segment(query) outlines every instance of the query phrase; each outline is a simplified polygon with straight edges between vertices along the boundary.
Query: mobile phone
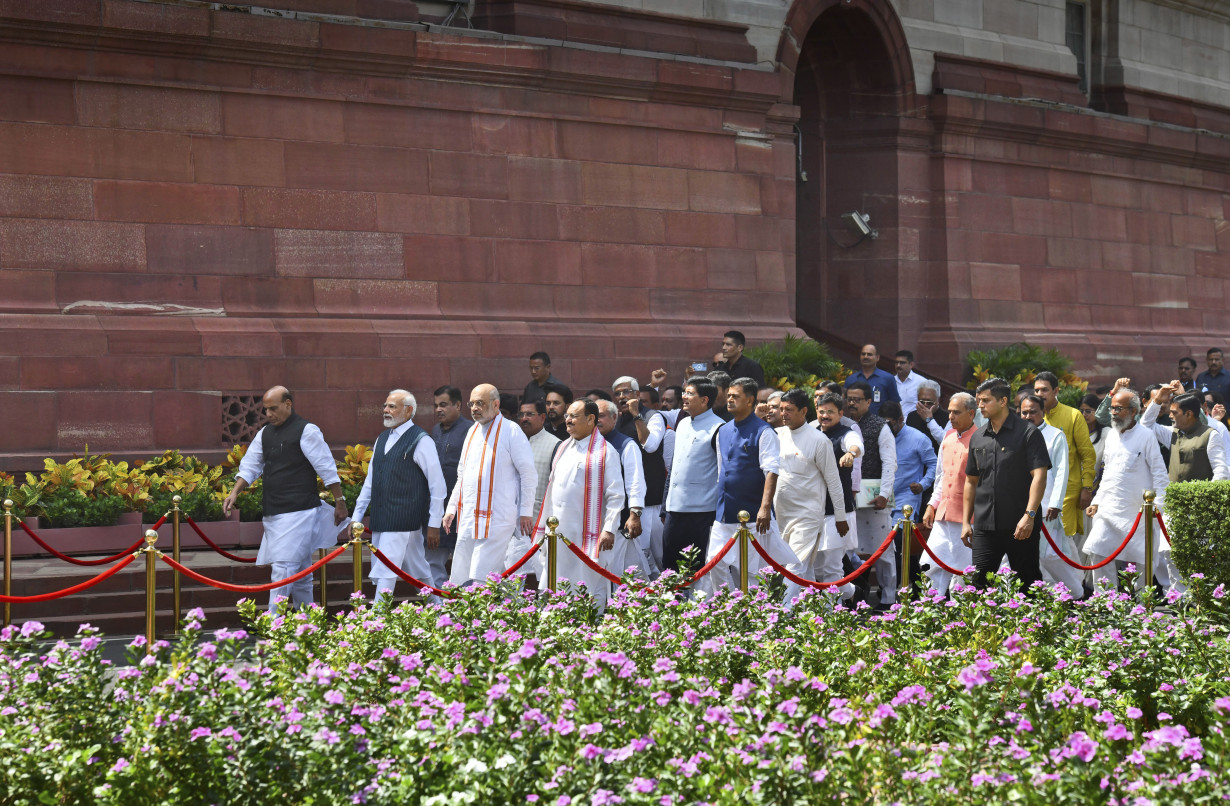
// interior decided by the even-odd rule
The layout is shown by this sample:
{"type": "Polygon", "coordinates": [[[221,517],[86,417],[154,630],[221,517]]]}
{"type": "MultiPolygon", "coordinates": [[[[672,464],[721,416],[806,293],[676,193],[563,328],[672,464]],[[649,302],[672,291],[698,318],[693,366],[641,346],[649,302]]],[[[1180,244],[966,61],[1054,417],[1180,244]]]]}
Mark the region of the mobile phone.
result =
{"type": "Polygon", "coordinates": [[[709,368],[707,362],[691,362],[690,369],[695,372],[707,372],[709,368]]]}

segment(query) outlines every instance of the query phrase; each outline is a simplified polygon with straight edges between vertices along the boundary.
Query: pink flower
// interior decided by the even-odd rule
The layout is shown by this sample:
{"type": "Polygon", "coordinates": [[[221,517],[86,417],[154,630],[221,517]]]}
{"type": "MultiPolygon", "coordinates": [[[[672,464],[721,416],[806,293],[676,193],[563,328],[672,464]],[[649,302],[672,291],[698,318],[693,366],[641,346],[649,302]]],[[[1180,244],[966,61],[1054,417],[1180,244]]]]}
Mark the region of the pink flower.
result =
{"type": "Polygon", "coordinates": [[[639,777],[634,777],[633,781],[626,787],[631,791],[641,793],[648,793],[653,791],[656,787],[657,783],[655,779],[650,779],[639,777]]]}
{"type": "Polygon", "coordinates": [[[608,790],[602,789],[597,789],[591,799],[591,806],[605,806],[622,803],[624,799],[608,790]]]}
{"type": "Polygon", "coordinates": [[[1091,761],[1096,755],[1098,747],[1097,743],[1083,731],[1078,731],[1070,736],[1067,746],[1070,753],[1085,762],[1091,761]]]}

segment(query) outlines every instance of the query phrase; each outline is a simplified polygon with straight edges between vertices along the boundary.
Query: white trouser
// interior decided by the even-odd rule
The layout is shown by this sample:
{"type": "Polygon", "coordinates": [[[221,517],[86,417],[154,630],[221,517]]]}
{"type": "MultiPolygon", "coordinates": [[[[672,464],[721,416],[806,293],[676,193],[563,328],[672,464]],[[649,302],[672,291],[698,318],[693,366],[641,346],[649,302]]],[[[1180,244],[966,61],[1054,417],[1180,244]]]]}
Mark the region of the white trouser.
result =
{"type": "MultiPolygon", "coordinates": [[[[270,612],[276,609],[277,602],[288,597],[296,608],[305,608],[313,602],[313,576],[309,574],[293,583],[275,588],[270,591],[270,598],[268,608],[270,612]]],[[[273,580],[285,579],[307,568],[311,563],[310,557],[305,561],[297,563],[279,562],[271,563],[271,575],[273,580]]]]}
{"type": "MultiPolygon", "coordinates": [[[[1084,571],[1073,567],[1064,561],[1054,550],[1044,536],[1040,544],[1040,567],[1045,581],[1049,584],[1062,583],[1070,593],[1079,598],[1083,595],[1084,571]]],[[[1073,540],[1064,533],[1062,519],[1058,517],[1052,521],[1045,521],[1044,525],[1063,553],[1076,562],[1080,563],[1080,556],[1073,540]]]]}
{"type": "MultiPolygon", "coordinates": [[[[403,571],[421,581],[434,585],[432,570],[425,556],[425,540],[421,530],[406,532],[375,532],[372,536],[373,546],[378,549],[403,571]]],[[[377,590],[377,599],[391,595],[398,579],[395,572],[373,554],[369,576],[377,590]]],[[[420,593],[418,589],[411,593],[420,593]]],[[[424,596],[430,592],[423,591],[424,596]]]]}
{"type": "Polygon", "coordinates": [[[641,519],[643,532],[638,539],[643,551],[647,550],[653,559],[653,563],[660,574],[663,558],[663,548],[662,537],[664,524],[661,519],[661,505],[644,506],[641,519]]]}
{"type": "MultiPolygon", "coordinates": [[[[868,557],[875,552],[891,530],[892,526],[891,513],[890,509],[857,508],[859,551],[864,557],[868,557]]],[[[896,601],[897,573],[894,547],[890,545],[881,556],[874,566],[875,579],[880,589],[880,600],[882,604],[891,604],[896,601]]]]}

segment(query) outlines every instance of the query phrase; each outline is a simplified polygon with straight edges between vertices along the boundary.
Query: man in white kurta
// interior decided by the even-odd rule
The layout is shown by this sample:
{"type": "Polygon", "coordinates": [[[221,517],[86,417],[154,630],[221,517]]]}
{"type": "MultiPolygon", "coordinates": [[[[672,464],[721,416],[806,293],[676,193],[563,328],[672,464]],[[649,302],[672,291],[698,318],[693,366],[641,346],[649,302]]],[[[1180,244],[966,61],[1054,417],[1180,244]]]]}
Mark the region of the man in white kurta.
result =
{"type": "MultiPolygon", "coordinates": [[[[1140,398],[1129,389],[1122,389],[1112,397],[1111,413],[1113,429],[1107,434],[1102,481],[1087,511],[1093,520],[1091,531],[1083,550],[1097,563],[1113,553],[1127,535],[1142,505],[1144,490],[1154,489],[1158,507],[1164,506],[1164,492],[1169,480],[1154,433],[1136,422],[1140,407],[1140,398]]],[[[1142,573],[1146,553],[1143,522],[1116,561],[1094,571],[1095,583],[1104,582],[1113,587],[1117,582],[1116,564],[1136,563],[1141,574],[1137,577],[1139,587],[1146,584],[1142,573]]],[[[1157,547],[1155,542],[1153,561],[1157,562],[1157,547]]]]}
{"type": "MultiPolygon", "coordinates": [[[[390,505],[392,501],[373,500],[373,480],[387,462],[413,462],[422,473],[426,483],[428,502],[426,535],[422,528],[402,531],[372,531],[372,543],[389,561],[406,573],[428,584],[433,582],[432,570],[427,557],[427,549],[439,547],[439,533],[447,491],[434,439],[412,423],[418,404],[411,393],[401,389],[390,392],[383,407],[383,422],[388,431],[377,439],[369,470],[356,503],[354,519],[360,522],[369,510],[390,505]]],[[[369,576],[376,588],[377,600],[391,596],[397,580],[394,570],[373,555],[369,576]]]]}
{"type": "MultiPolygon", "coordinates": [[[[1067,434],[1045,420],[1045,403],[1033,394],[1021,399],[1020,416],[1037,427],[1046,443],[1051,462],[1041,505],[1044,527],[1066,556],[1078,562],[1082,559],[1071,537],[1065,533],[1062,516],[1063,505],[1068,485],[1069,459],[1067,434]]],[[[1044,537],[1039,546],[1039,564],[1044,578],[1049,584],[1060,583],[1071,593],[1079,597],[1083,596],[1084,576],[1082,571],[1073,567],[1061,559],[1044,537]]]]}
{"type": "MultiPolygon", "coordinates": [[[[608,567],[611,550],[622,537],[616,536],[625,499],[622,469],[618,453],[597,429],[597,406],[592,400],[580,399],[571,404],[564,419],[569,435],[556,453],[534,535],[535,540],[544,540],[549,517],[559,518],[557,532],[566,537],[599,565],[608,567]]],[[[583,584],[602,610],[607,602],[610,582],[590,568],[561,543],[557,551],[557,577],[575,584],[583,584]]],[[[547,551],[543,548],[536,557],[541,581],[546,579],[547,551]]]]}
{"type": "MultiPolygon", "coordinates": [[[[842,578],[842,557],[850,545],[843,489],[832,441],[819,430],[807,425],[807,396],[800,390],[792,390],[778,399],[778,415],[784,424],[776,429],[779,442],[779,475],[774,497],[774,506],[782,531],[782,537],[799,560],[803,577],[817,581],[833,581],[842,578]],[[830,503],[834,514],[826,517],[826,501],[830,503]],[[845,528],[843,534],[837,529],[838,522],[845,528]]],[[[853,595],[854,586],[848,583],[840,589],[825,589],[847,597],[853,595]]],[[[793,597],[789,591],[787,601],[793,597]]]]}
{"type": "Polygon", "coordinates": [[[506,553],[515,528],[528,535],[532,529],[532,510],[537,479],[530,445],[520,427],[500,414],[498,388],[484,383],[471,392],[470,409],[474,423],[466,437],[456,483],[446,508],[443,524],[447,530],[455,519],[458,523],[458,538],[449,581],[456,586],[484,580],[490,575],[504,570],[506,553]]]}
{"type": "MultiPolygon", "coordinates": [[[[334,546],[341,531],[349,521],[336,464],[319,428],[307,422],[293,410],[293,397],[285,387],[277,386],[264,393],[262,404],[268,422],[252,440],[236,474],[236,485],[223,503],[223,512],[229,516],[239,494],[264,474],[266,478],[263,492],[267,514],[262,521],[264,531],[256,563],[271,566],[272,580],[285,579],[307,568],[315,550],[334,546]],[[316,495],[317,475],[334,496],[333,506],[322,503],[316,495]]],[[[312,603],[312,577],[308,575],[294,583],[275,588],[270,592],[269,609],[273,610],[279,600],[289,597],[297,608],[312,603]]]]}
{"type": "MultiPolygon", "coordinates": [[[[540,399],[535,401],[521,404],[518,414],[518,422],[529,443],[537,477],[537,482],[531,515],[535,517],[540,510],[550,470],[551,460],[561,440],[545,428],[546,422],[545,402],[540,399]]],[[[518,525],[510,541],[505,558],[506,565],[510,566],[520,560],[531,547],[533,537],[522,533],[518,525]]],[[[532,572],[531,568],[523,567],[518,576],[532,572]]]]}
{"type": "MultiPolygon", "coordinates": [[[[621,532],[617,532],[614,546],[605,559],[606,566],[611,573],[622,578],[629,568],[635,568],[644,579],[655,579],[660,569],[653,558],[648,540],[641,542],[641,537],[647,537],[641,530],[648,526],[647,519],[639,516],[644,510],[646,486],[641,451],[634,439],[618,431],[616,427],[619,414],[616,404],[611,401],[600,400],[596,402],[598,409],[597,426],[600,433],[610,446],[616,450],[619,456],[624,484],[625,501],[628,515],[621,532]]],[[[655,512],[653,520],[658,517],[655,512]]]]}

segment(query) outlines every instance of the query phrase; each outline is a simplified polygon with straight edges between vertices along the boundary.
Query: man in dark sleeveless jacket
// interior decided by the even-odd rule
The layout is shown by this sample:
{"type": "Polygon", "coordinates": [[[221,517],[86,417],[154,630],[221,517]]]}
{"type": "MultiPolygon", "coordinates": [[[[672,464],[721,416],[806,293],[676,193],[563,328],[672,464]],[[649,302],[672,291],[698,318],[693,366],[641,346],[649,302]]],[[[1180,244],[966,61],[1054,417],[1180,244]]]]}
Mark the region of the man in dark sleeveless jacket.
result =
{"type": "MultiPolygon", "coordinates": [[[[264,534],[257,559],[258,565],[271,565],[273,580],[285,579],[310,566],[313,550],[335,545],[341,525],[349,520],[335,462],[319,428],[294,412],[292,395],[285,387],[275,386],[265,393],[262,403],[268,424],[261,429],[250,444],[237,472],[235,486],[223,503],[224,514],[229,515],[239,494],[263,475],[264,534]],[[332,506],[322,503],[317,492],[317,475],[322,479],[335,498],[332,506]]],[[[279,599],[289,597],[296,606],[306,606],[312,602],[312,579],[309,575],[293,583],[273,589],[270,596],[270,609],[274,608],[279,599]]]]}
{"type": "MultiPolygon", "coordinates": [[[[354,517],[357,521],[369,513],[373,545],[401,570],[423,582],[435,584],[425,549],[437,548],[440,541],[440,525],[447,491],[434,439],[412,421],[418,404],[411,393],[398,389],[388,393],[383,409],[383,420],[386,430],[377,438],[363,488],[356,502],[354,517]]],[[[397,577],[393,569],[374,556],[369,577],[377,587],[377,599],[392,595],[397,577]]]]}
{"type": "Polygon", "coordinates": [[[643,511],[636,513],[642,531],[638,539],[643,550],[648,550],[654,562],[660,569],[663,555],[661,506],[664,500],[667,475],[665,457],[665,438],[668,431],[665,419],[660,412],[645,408],[639,396],[640,388],[635,378],[624,376],[613,382],[612,393],[618,406],[619,416],[616,427],[619,432],[634,440],[639,449],[645,484],[643,511]]]}
{"type": "MultiPolygon", "coordinates": [[[[897,464],[895,437],[883,419],[872,412],[872,386],[860,380],[847,384],[845,392],[848,415],[858,423],[864,444],[864,454],[861,459],[860,493],[856,500],[859,553],[864,557],[870,557],[892,529],[891,506],[897,464]]],[[[877,562],[874,569],[876,580],[880,588],[880,604],[891,605],[896,599],[896,564],[894,551],[886,551],[877,562]]]]}

